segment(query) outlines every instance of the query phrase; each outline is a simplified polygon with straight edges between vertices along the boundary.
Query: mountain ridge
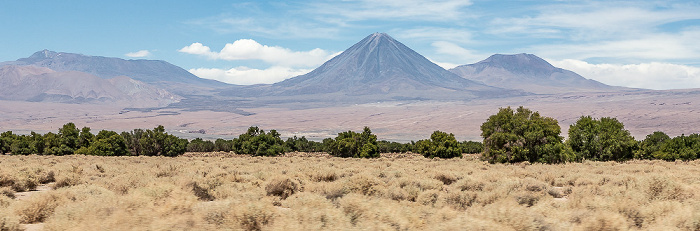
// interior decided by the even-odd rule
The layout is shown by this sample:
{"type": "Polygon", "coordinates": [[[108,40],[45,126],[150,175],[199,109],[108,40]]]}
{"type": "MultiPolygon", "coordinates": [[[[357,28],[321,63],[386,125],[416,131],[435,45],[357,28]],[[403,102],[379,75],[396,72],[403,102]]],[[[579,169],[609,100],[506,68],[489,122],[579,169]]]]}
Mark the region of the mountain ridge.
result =
{"type": "Polygon", "coordinates": [[[539,94],[546,94],[572,92],[623,90],[627,88],[610,86],[591,79],[587,79],[571,71],[555,67],[543,59],[533,54],[520,53],[511,55],[495,54],[483,60],[473,64],[461,65],[451,69],[449,71],[467,79],[483,83],[487,85],[496,86],[512,89],[516,89],[539,94]]]}
{"type": "Polygon", "coordinates": [[[62,52],[58,52],[46,50],[36,52],[27,58],[21,58],[16,61],[1,63],[7,65],[31,65],[49,68],[56,71],[78,71],[94,75],[104,79],[108,79],[120,76],[127,76],[133,79],[165,88],[172,91],[181,92],[188,92],[182,88],[182,84],[205,88],[217,88],[229,86],[229,84],[224,83],[214,80],[200,78],[185,70],[179,67],[162,60],[147,60],[143,59],[129,60],[111,57],[91,56],[81,54],[62,52]]]}
{"type": "Polygon", "coordinates": [[[163,106],[179,101],[181,97],[162,89],[157,88],[125,76],[120,76],[109,79],[103,79],[87,73],[75,71],[55,71],[44,67],[11,65],[0,66],[0,99],[5,100],[37,102],[79,103],[103,103],[108,102],[128,106],[144,107],[163,106]]]}
{"type": "Polygon", "coordinates": [[[270,96],[305,96],[331,94],[349,98],[364,98],[376,100],[419,98],[426,99],[465,99],[484,96],[495,97],[506,95],[520,95],[525,93],[489,86],[462,78],[440,67],[385,33],[375,33],[366,37],[341,53],[307,74],[302,75],[269,85],[258,85],[243,87],[238,87],[222,93],[226,95],[243,96],[249,95],[270,96]]]}

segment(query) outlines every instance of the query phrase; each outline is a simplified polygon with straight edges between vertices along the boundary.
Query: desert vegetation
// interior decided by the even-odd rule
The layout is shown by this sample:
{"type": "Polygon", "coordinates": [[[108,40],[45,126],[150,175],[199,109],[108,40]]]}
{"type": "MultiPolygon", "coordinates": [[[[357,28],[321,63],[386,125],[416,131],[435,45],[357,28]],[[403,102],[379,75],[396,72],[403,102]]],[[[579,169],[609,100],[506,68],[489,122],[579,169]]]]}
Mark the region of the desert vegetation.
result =
{"type": "Polygon", "coordinates": [[[272,157],[258,157],[247,155],[232,155],[228,157],[199,157],[197,153],[179,157],[145,156],[106,157],[83,155],[53,156],[27,155],[0,155],[0,230],[22,230],[22,224],[40,223],[47,230],[362,230],[700,230],[700,161],[671,162],[656,160],[635,160],[624,162],[588,162],[551,165],[535,163],[505,164],[490,164],[470,156],[454,159],[430,159],[417,154],[387,155],[372,159],[340,158],[324,155],[272,157]],[[19,192],[31,190],[42,185],[49,185],[51,190],[34,193],[24,198],[14,197],[19,192]]]}
{"type": "Polygon", "coordinates": [[[594,118],[582,115],[569,129],[568,140],[564,140],[557,120],[539,114],[521,106],[514,110],[509,107],[501,108],[498,113],[489,117],[481,126],[483,142],[471,141],[458,142],[452,133],[435,130],[429,139],[406,143],[379,140],[367,126],[360,132],[349,131],[340,133],[334,138],[327,138],[319,142],[293,136],[284,141],[276,130],[265,131],[252,125],[246,132],[231,140],[219,139],[214,141],[197,138],[189,141],[167,133],[162,125],[151,130],[136,129],[130,132],[101,131],[96,135],[91,134],[89,126],[78,130],[74,123],[65,124],[57,133],[17,135],[8,130],[0,134],[0,154],[26,155],[30,154],[57,155],[79,154],[107,156],[179,156],[186,152],[231,152],[256,156],[276,156],[289,152],[325,152],[337,157],[376,158],[382,153],[400,153],[415,152],[429,158],[450,158],[461,157],[463,153],[480,153],[483,160],[493,163],[517,163],[522,162],[555,164],[587,160],[600,161],[624,161],[632,159],[694,160],[700,157],[700,134],[683,135],[672,138],[660,131],[654,132],[641,141],[635,140],[625,128],[623,123],[612,117],[594,118]]]}

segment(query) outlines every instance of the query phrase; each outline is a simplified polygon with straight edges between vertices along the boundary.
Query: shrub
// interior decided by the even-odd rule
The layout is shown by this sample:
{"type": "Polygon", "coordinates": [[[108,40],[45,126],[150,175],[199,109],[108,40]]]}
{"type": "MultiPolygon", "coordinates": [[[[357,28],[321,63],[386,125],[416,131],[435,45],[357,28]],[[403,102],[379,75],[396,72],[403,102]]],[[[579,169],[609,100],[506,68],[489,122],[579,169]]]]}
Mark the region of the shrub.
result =
{"type": "Polygon", "coordinates": [[[190,152],[211,152],[215,150],[216,146],[213,142],[209,141],[205,141],[201,138],[197,138],[191,141],[190,141],[188,145],[187,146],[187,151],[190,152]]]}
{"type": "Polygon", "coordinates": [[[324,144],[326,144],[330,150],[330,154],[337,157],[371,158],[380,157],[377,145],[377,137],[371,133],[370,128],[364,127],[363,133],[358,133],[350,131],[339,133],[336,139],[324,140],[324,144]]]}
{"type": "Polygon", "coordinates": [[[20,218],[20,223],[33,223],[42,222],[52,214],[57,206],[60,204],[60,198],[52,193],[42,193],[31,197],[24,203],[18,204],[16,211],[20,218]]]}
{"type": "Polygon", "coordinates": [[[637,143],[627,130],[624,129],[624,125],[615,118],[604,117],[599,120],[594,119],[589,116],[582,116],[576,123],[570,126],[568,143],[579,159],[595,160],[600,161],[619,161],[631,159],[636,148],[637,143]]]}
{"type": "Polygon", "coordinates": [[[462,148],[462,153],[470,153],[468,154],[481,153],[483,150],[483,145],[481,142],[471,141],[464,141],[460,143],[460,147],[462,148]]]}
{"type": "Polygon", "coordinates": [[[437,173],[434,178],[442,182],[446,185],[449,185],[455,182],[460,179],[458,177],[452,174],[440,172],[441,173],[437,173]]]}
{"type": "Polygon", "coordinates": [[[417,152],[421,154],[427,158],[447,158],[462,157],[462,149],[459,144],[456,140],[453,134],[448,134],[444,132],[438,131],[434,131],[431,136],[430,140],[421,140],[417,142],[415,148],[417,152]]]}
{"type": "Polygon", "coordinates": [[[246,133],[239,135],[239,138],[233,140],[234,151],[240,154],[248,154],[256,156],[276,156],[284,152],[284,143],[280,137],[280,135],[275,129],[267,133],[257,127],[252,126],[248,129],[246,133]]]}
{"type": "Polygon", "coordinates": [[[556,119],[548,117],[542,117],[538,112],[534,112],[521,106],[514,111],[509,107],[500,109],[498,113],[489,117],[481,126],[481,135],[484,139],[484,151],[482,157],[490,163],[512,163],[526,161],[532,162],[553,163],[561,163],[573,160],[572,156],[566,152],[566,148],[562,144],[563,137],[560,136],[560,128],[556,119]]]}
{"type": "Polygon", "coordinates": [[[301,190],[300,184],[296,181],[286,177],[284,178],[277,178],[272,180],[265,186],[265,190],[268,196],[270,195],[277,196],[281,197],[281,199],[285,199],[288,197],[301,190]]]}

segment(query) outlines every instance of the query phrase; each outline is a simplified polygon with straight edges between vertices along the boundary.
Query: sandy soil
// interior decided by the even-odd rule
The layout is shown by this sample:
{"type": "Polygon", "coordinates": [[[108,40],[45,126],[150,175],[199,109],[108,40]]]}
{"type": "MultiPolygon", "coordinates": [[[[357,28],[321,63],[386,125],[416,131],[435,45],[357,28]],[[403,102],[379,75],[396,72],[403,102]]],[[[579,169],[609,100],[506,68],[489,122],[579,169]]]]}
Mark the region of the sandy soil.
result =
{"type": "Polygon", "coordinates": [[[578,93],[456,102],[417,101],[411,102],[380,102],[368,104],[292,110],[284,106],[243,109],[256,115],[244,116],[235,113],[206,111],[156,110],[149,112],[128,111],[108,105],[85,105],[0,101],[0,131],[12,130],[20,133],[57,131],[59,127],[68,122],[74,122],[78,127],[89,126],[96,132],[102,129],[124,131],[139,128],[151,128],[163,124],[169,132],[187,138],[201,137],[209,139],[220,138],[232,138],[244,132],[250,126],[258,126],[265,130],[276,129],[283,137],[302,136],[315,140],[336,136],[338,132],[350,130],[361,130],[363,126],[369,126],[380,139],[398,141],[425,139],[436,129],[452,133],[460,140],[480,140],[480,125],[491,115],[495,114],[499,108],[509,106],[516,107],[521,105],[558,120],[565,136],[569,125],[575,122],[581,115],[590,115],[594,117],[617,117],[637,139],[643,139],[646,135],[659,130],[673,136],[700,132],[700,90],[676,90],[617,93],[578,93]],[[188,133],[204,129],[206,134],[188,133]]]}

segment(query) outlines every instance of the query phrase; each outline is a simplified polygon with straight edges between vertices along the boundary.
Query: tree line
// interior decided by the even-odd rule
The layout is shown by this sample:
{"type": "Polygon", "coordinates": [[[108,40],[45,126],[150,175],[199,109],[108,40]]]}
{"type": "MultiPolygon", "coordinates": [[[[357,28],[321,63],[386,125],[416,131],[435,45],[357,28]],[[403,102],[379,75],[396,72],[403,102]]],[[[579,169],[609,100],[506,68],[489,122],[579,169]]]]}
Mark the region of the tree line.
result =
{"type": "Polygon", "coordinates": [[[658,131],[646,136],[645,140],[637,141],[624,127],[623,123],[614,118],[604,117],[597,119],[590,116],[582,116],[573,124],[569,128],[567,141],[560,135],[561,129],[556,120],[552,118],[541,116],[538,112],[534,112],[521,106],[514,110],[509,107],[500,109],[498,113],[489,117],[481,127],[484,147],[482,158],[492,163],[538,162],[545,163],[579,162],[584,160],[601,161],[624,161],[634,159],[657,159],[669,161],[682,160],[694,160],[700,158],[700,135],[696,134],[678,136],[673,138],[662,132],[658,131]]]}
{"type": "Polygon", "coordinates": [[[55,155],[80,154],[106,156],[177,156],[187,152],[230,152],[260,156],[275,156],[288,152],[325,152],[338,157],[369,158],[379,157],[379,153],[400,153],[415,152],[429,158],[450,158],[461,157],[463,153],[480,153],[482,159],[492,163],[538,162],[552,164],[587,160],[598,161],[623,161],[633,159],[694,160],[700,157],[700,135],[696,134],[671,138],[660,130],[637,142],[616,118],[606,117],[598,119],[583,115],[569,128],[567,141],[561,135],[561,129],[557,120],[539,114],[521,106],[517,108],[500,108],[498,113],[489,117],[481,126],[483,142],[469,141],[458,142],[453,134],[435,130],[428,139],[403,143],[379,140],[367,126],[360,132],[349,131],[340,133],[334,138],[327,138],[318,142],[295,136],[283,140],[276,130],[265,131],[255,126],[250,127],[246,132],[231,140],[219,139],[214,141],[197,138],[190,141],[166,133],[163,126],[145,130],[141,129],[121,133],[103,130],[94,135],[88,126],[79,129],[72,123],[67,123],[55,133],[40,134],[32,132],[28,135],[17,135],[9,131],[0,134],[0,153],[22,155],[34,154],[55,155]]]}
{"type": "MultiPolygon", "coordinates": [[[[376,135],[372,134],[370,128],[365,127],[362,132],[349,131],[340,133],[334,138],[327,138],[320,142],[310,140],[303,136],[299,137],[295,136],[284,140],[276,130],[265,131],[255,126],[249,127],[246,132],[231,140],[217,139],[213,141],[197,138],[190,140],[179,138],[166,132],[163,126],[159,126],[153,129],[135,129],[129,132],[118,133],[114,131],[102,130],[94,135],[89,127],[78,128],[74,123],[67,123],[60,128],[57,133],[50,132],[43,135],[33,132],[28,135],[18,135],[8,131],[0,133],[0,154],[27,155],[31,154],[50,155],[61,155],[78,154],[104,156],[178,156],[188,152],[231,152],[256,156],[275,156],[288,152],[325,152],[338,157],[375,158],[381,153],[395,153],[420,152],[427,149],[424,141],[405,143],[393,142],[382,140],[378,141],[376,135]]],[[[458,157],[463,153],[477,153],[482,151],[482,143],[471,141],[457,142],[450,133],[449,151],[458,157]]],[[[440,155],[426,154],[431,157],[445,157],[444,150],[440,149],[440,155]]]]}

